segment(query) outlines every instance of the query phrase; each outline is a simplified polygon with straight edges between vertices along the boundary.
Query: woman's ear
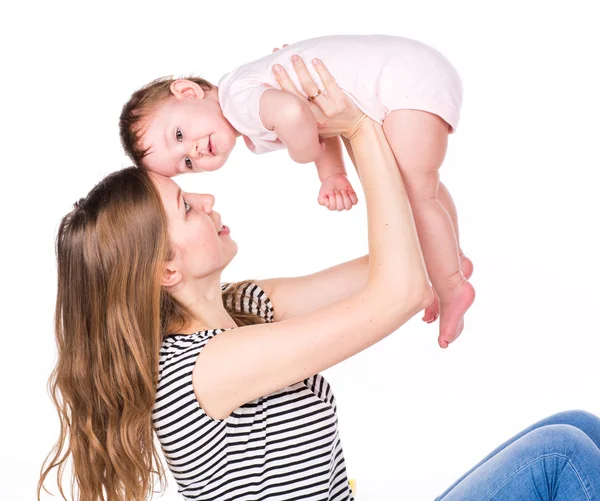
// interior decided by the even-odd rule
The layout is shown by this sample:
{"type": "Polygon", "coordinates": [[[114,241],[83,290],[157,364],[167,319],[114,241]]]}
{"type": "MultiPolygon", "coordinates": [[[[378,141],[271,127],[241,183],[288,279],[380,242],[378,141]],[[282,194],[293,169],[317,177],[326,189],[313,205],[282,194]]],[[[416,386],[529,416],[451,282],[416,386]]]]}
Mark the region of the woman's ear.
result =
{"type": "Polygon", "coordinates": [[[182,279],[182,275],[177,266],[176,265],[176,257],[174,259],[165,263],[161,279],[161,286],[168,289],[172,289],[180,283],[182,279]]]}
{"type": "Polygon", "coordinates": [[[205,91],[196,83],[186,79],[177,79],[170,84],[170,91],[177,99],[181,99],[185,97],[189,97],[198,99],[202,99],[205,95],[205,91]]]}

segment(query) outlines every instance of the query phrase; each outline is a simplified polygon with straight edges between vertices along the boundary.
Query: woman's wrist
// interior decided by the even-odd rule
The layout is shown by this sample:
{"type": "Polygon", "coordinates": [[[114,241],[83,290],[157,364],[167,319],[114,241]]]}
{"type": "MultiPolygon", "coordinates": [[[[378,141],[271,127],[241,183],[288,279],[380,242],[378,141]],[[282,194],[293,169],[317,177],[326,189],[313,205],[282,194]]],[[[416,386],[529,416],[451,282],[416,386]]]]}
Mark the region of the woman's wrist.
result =
{"type": "Polygon", "coordinates": [[[363,112],[356,120],[355,122],[346,133],[342,135],[351,141],[355,136],[361,128],[364,122],[367,117],[363,112]]]}
{"type": "Polygon", "coordinates": [[[373,149],[380,146],[380,136],[386,137],[383,134],[382,126],[371,119],[367,116],[363,115],[360,121],[356,123],[352,131],[348,131],[348,136],[352,132],[351,138],[345,135],[353,148],[369,148],[373,149]]]}

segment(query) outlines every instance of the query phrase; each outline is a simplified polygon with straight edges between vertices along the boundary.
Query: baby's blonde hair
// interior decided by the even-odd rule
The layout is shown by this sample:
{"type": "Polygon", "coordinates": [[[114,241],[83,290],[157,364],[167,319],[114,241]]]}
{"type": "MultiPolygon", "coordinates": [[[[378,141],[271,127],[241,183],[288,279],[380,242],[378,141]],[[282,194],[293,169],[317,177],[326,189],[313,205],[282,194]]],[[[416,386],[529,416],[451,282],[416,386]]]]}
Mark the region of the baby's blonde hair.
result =
{"type": "MultiPolygon", "coordinates": [[[[136,166],[143,167],[143,160],[149,149],[142,147],[143,126],[152,113],[171,95],[170,85],[176,79],[172,77],[161,77],[151,82],[132,94],[128,102],[123,106],[119,121],[120,137],[123,148],[136,166]]],[[[186,79],[196,83],[204,90],[208,91],[216,87],[203,78],[195,77],[185,77],[186,79]]]]}

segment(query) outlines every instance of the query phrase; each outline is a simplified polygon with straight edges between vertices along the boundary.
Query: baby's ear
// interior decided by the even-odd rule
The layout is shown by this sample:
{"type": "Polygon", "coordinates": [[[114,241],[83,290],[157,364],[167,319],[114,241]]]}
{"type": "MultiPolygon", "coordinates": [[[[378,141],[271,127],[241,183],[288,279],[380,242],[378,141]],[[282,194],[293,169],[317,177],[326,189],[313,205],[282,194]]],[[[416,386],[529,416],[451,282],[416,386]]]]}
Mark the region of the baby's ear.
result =
{"type": "Polygon", "coordinates": [[[170,91],[176,98],[181,99],[184,97],[188,97],[200,99],[204,97],[205,93],[203,89],[196,83],[192,81],[185,79],[177,79],[170,84],[170,91]]]}

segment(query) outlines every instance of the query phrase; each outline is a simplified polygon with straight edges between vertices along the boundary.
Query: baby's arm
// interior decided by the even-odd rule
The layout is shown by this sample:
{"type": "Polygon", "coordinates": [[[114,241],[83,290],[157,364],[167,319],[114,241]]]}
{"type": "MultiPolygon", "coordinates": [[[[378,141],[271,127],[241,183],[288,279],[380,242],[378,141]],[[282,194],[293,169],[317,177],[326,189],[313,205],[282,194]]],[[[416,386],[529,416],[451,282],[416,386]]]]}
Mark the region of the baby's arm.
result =
{"type": "Polygon", "coordinates": [[[341,174],[346,175],[346,171],[343,159],[340,136],[324,139],[321,141],[325,148],[323,155],[315,162],[320,180],[322,183],[325,179],[334,174],[341,174]]]}
{"type": "Polygon", "coordinates": [[[318,197],[318,202],[329,209],[338,211],[351,209],[358,201],[357,197],[352,186],[347,177],[342,151],[342,143],[339,135],[322,140],[325,147],[325,151],[322,157],[315,162],[322,185],[318,197]]]}
{"type": "Polygon", "coordinates": [[[308,104],[301,98],[293,94],[275,89],[268,89],[262,95],[259,104],[259,110],[261,121],[265,127],[274,131],[287,149],[292,160],[299,163],[315,162],[322,185],[318,199],[319,203],[327,207],[331,210],[348,210],[357,203],[357,197],[346,176],[341,147],[340,137],[327,138],[322,145],[319,140],[317,122],[308,104]]]}
{"type": "Polygon", "coordinates": [[[304,163],[315,162],[325,154],[319,140],[317,123],[307,103],[295,95],[275,89],[267,89],[260,98],[259,108],[260,118],[265,127],[274,131],[286,147],[292,160],[298,163],[304,163]]]}

